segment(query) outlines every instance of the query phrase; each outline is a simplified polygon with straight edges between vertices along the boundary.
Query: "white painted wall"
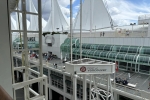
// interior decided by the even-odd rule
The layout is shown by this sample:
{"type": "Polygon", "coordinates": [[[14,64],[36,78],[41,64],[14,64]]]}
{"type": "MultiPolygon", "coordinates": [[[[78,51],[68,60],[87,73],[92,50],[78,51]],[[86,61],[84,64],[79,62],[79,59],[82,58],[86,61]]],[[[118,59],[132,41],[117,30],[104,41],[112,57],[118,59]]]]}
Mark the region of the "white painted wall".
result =
{"type": "Polygon", "coordinates": [[[8,20],[9,19],[8,16],[9,16],[8,13],[9,13],[7,7],[7,0],[0,0],[0,8],[1,6],[0,13],[0,84],[6,91],[11,97],[13,97],[12,86],[12,81],[11,66],[11,60],[10,47],[11,43],[10,45],[10,39],[9,41],[10,37],[9,29],[8,20]]]}
{"type": "Polygon", "coordinates": [[[68,36],[69,35],[60,34],[57,34],[53,35],[47,35],[45,36],[54,37],[54,41],[55,40],[53,45],[50,47],[51,46],[47,46],[47,44],[45,42],[45,38],[44,35],[42,39],[43,47],[43,52],[45,53],[49,51],[50,51],[54,54],[57,55],[58,58],[62,57],[61,56],[60,51],[60,47],[61,45],[68,36]]]}
{"type": "Polygon", "coordinates": [[[105,44],[120,45],[126,45],[141,46],[150,46],[150,38],[146,37],[148,38],[139,38],[141,37],[137,38],[129,38],[131,37],[127,38],[123,38],[119,37],[121,38],[117,38],[111,37],[112,38],[108,37],[109,38],[105,37],[101,37],[103,38],[83,38],[82,41],[83,43],[96,44],[105,44]]]}

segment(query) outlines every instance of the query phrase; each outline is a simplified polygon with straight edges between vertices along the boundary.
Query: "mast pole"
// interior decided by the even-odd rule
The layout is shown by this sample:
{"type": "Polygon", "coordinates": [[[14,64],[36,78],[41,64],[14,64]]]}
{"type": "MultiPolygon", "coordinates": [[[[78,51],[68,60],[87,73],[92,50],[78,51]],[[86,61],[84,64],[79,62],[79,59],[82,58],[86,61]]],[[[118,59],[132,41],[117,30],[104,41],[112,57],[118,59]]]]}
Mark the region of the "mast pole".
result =
{"type": "Polygon", "coordinates": [[[72,0],[70,0],[70,50],[71,60],[71,64],[72,62],[72,0]]]}
{"type": "Polygon", "coordinates": [[[80,61],[82,58],[82,36],[81,38],[82,30],[82,0],[80,0],[80,61]]]}
{"type": "Polygon", "coordinates": [[[92,28],[93,26],[92,27],[93,21],[92,20],[93,12],[92,12],[93,0],[90,0],[90,32],[92,35],[92,28]]]}
{"type": "Polygon", "coordinates": [[[53,21],[53,17],[54,19],[53,14],[54,16],[53,12],[54,8],[53,7],[53,0],[51,0],[51,19],[52,27],[51,25],[52,29],[52,33],[54,30],[54,26],[53,23],[54,25],[53,21]]]}

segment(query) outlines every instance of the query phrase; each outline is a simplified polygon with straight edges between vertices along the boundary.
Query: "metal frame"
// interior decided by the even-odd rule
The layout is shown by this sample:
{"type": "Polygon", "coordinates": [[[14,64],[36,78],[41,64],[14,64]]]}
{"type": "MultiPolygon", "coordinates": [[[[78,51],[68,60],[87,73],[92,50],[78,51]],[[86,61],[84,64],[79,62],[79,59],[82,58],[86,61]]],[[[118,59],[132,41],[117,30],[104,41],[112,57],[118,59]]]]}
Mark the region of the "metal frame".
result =
{"type": "Polygon", "coordinates": [[[41,18],[42,20],[41,4],[41,0],[38,0],[38,13],[27,12],[26,9],[26,1],[24,0],[19,1],[21,2],[22,11],[16,10],[12,10],[15,12],[19,14],[22,13],[22,16],[23,30],[11,30],[11,32],[16,32],[23,33],[24,43],[24,49],[19,50],[15,50],[12,52],[17,51],[22,51],[22,61],[25,63],[22,63],[22,66],[19,66],[12,68],[13,76],[13,84],[14,96],[14,100],[16,100],[16,96],[15,92],[17,89],[24,88],[24,94],[25,100],[48,100],[47,81],[47,76],[43,75],[43,70],[42,53],[42,23],[41,18]],[[38,50],[39,52],[39,63],[35,65],[30,65],[28,59],[28,51],[31,49],[28,49],[27,42],[28,44],[27,37],[27,33],[32,33],[30,32],[34,33],[38,33],[39,35],[39,48],[35,48],[31,50],[38,50]],[[27,26],[26,19],[27,14],[33,15],[37,15],[38,16],[38,20],[39,26],[38,24],[39,30],[35,31],[30,30],[30,31],[27,30],[27,26]],[[22,71],[23,73],[23,82],[17,83],[16,82],[15,84],[14,71],[22,71]],[[28,86],[31,84],[35,83],[38,82],[39,84],[39,94],[37,93],[28,86]],[[37,67],[39,70],[39,72],[34,71],[31,69],[29,69],[33,67],[37,67]],[[32,73],[38,74],[38,76],[37,78],[29,74],[32,70],[32,73]],[[30,98],[29,92],[31,92],[36,96],[31,98],[30,98]],[[45,94],[43,94],[43,85],[45,85],[45,94]],[[30,79],[31,78],[33,79],[30,79]]]}

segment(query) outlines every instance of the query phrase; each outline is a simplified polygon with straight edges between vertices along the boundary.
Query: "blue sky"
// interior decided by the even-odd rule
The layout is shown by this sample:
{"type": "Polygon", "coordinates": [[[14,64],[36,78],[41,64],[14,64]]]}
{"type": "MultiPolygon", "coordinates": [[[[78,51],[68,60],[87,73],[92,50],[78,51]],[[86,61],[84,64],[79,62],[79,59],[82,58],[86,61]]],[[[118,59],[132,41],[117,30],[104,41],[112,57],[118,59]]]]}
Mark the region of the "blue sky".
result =
{"type": "MultiPolygon", "coordinates": [[[[121,26],[122,25],[128,25],[132,22],[136,22],[137,24],[138,16],[141,15],[150,14],[150,0],[104,0],[102,1],[107,1],[108,9],[109,12],[111,16],[115,23],[121,26]]],[[[69,20],[70,9],[69,11],[70,4],[70,0],[58,0],[58,2],[62,11],[62,13],[68,17],[68,22],[69,20]]],[[[46,20],[48,20],[50,12],[50,1],[52,0],[42,0],[43,2],[43,6],[45,6],[43,10],[43,18],[46,20]]],[[[73,13],[75,19],[75,15],[76,16],[79,9],[80,0],[72,0],[74,1],[73,6],[73,13]]]]}

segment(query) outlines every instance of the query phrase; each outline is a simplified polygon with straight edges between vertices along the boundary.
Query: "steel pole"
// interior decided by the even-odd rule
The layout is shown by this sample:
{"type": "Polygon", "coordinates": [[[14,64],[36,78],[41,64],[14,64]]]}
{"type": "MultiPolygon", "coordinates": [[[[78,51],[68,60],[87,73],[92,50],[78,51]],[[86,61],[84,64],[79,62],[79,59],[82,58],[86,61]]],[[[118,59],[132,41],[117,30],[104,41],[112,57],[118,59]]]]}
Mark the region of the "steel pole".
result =
{"type": "Polygon", "coordinates": [[[107,77],[107,95],[106,100],[109,100],[108,95],[109,97],[109,85],[110,81],[109,83],[110,79],[110,75],[107,75],[108,79],[107,77]]]}
{"type": "MultiPolygon", "coordinates": [[[[43,75],[43,64],[42,59],[43,61],[42,56],[42,19],[41,21],[42,17],[42,14],[41,16],[42,12],[41,5],[41,0],[38,0],[38,18],[39,26],[38,24],[39,32],[39,61],[40,69],[39,67],[40,71],[40,77],[44,76],[43,75]]],[[[41,81],[40,84],[40,95],[43,95],[43,81],[41,81]]],[[[47,96],[47,94],[44,95],[47,96]]],[[[46,98],[45,97],[45,99],[46,99],[46,98]]]]}
{"type": "MultiPolygon", "coordinates": [[[[24,33],[23,31],[24,42],[24,47],[25,51],[23,53],[24,56],[22,56],[23,58],[22,57],[24,64],[25,68],[26,67],[25,71],[25,75],[24,79],[26,79],[23,81],[28,81],[29,79],[29,75],[28,77],[29,73],[29,70],[28,72],[29,67],[28,60],[28,49],[27,42],[28,44],[27,37],[27,30],[26,17],[27,17],[26,14],[26,1],[24,0],[22,0],[22,11],[25,13],[22,13],[23,18],[22,16],[23,24],[24,33]]],[[[24,87],[26,93],[25,94],[25,100],[27,100],[29,97],[29,85],[28,85],[24,87]]]]}
{"type": "Polygon", "coordinates": [[[93,15],[92,8],[93,4],[93,0],[90,0],[90,32],[92,35],[92,31],[93,25],[92,27],[93,23],[93,19],[92,21],[93,17],[92,19],[93,15]]]}
{"type": "Polygon", "coordinates": [[[132,26],[132,35],[133,33],[133,24],[132,26]]]}
{"type": "Polygon", "coordinates": [[[82,31],[82,0],[80,0],[80,61],[82,58],[82,35],[81,37],[82,31]]]}
{"type": "Polygon", "coordinates": [[[72,21],[72,0],[70,0],[70,50],[71,60],[71,64],[72,62],[72,24],[73,26],[72,21]]]}
{"type": "Polygon", "coordinates": [[[73,78],[73,100],[77,100],[77,75],[74,75],[73,78]]]}
{"type": "Polygon", "coordinates": [[[83,100],[87,100],[87,95],[86,90],[87,86],[86,79],[86,75],[83,75],[83,100]]]}

